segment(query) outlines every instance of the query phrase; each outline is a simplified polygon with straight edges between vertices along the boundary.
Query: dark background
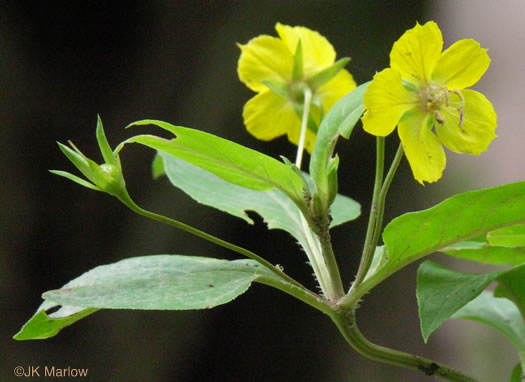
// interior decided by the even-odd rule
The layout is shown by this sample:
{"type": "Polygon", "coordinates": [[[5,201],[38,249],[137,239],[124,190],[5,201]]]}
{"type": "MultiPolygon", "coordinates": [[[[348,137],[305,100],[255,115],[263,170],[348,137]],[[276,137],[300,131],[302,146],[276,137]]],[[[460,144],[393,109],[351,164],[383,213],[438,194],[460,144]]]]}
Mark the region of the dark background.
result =
{"type": "MultiPolygon", "coordinates": [[[[308,26],[327,37],[340,56],[353,57],[347,68],[359,84],[371,79],[375,71],[386,67],[392,43],[407,29],[427,20],[422,1],[189,1],[111,2],[101,1],[29,2],[0,0],[0,170],[1,180],[0,293],[2,300],[0,335],[0,380],[12,380],[12,370],[16,365],[89,368],[90,381],[422,381],[422,374],[373,362],[352,351],[327,317],[275,290],[257,284],[232,303],[207,311],[166,312],[144,311],[102,311],[62,331],[58,336],[44,341],[17,342],[11,339],[41,303],[41,292],[58,287],[93,267],[129,257],[163,253],[190,254],[232,259],[237,255],[191,236],[134,215],[112,198],[86,189],[46,172],[50,169],[74,170],[54,143],[72,141],[88,156],[99,159],[94,133],[97,113],[101,115],[110,142],[113,146],[134,133],[123,130],[132,121],[151,118],[208,131],[277,157],[281,154],[293,159],[296,149],[284,138],[268,143],[256,141],[242,126],[242,105],[254,94],[239,81],[235,70],[240,51],[236,45],[261,34],[276,35],[274,23],[308,26]]],[[[175,218],[261,254],[313,289],[314,283],[303,253],[285,232],[267,230],[258,217],[254,226],[198,204],[171,187],[165,178],[154,182],[149,175],[152,152],[138,146],[127,148],[122,156],[128,188],[139,205],[175,218]]],[[[414,288],[415,265],[396,274],[367,297],[358,315],[364,333],[374,342],[439,359],[439,344],[423,345],[418,326],[414,288]]],[[[346,285],[350,284],[357,265],[366,226],[374,168],[375,140],[357,127],[351,141],[340,143],[340,191],[363,203],[363,216],[356,222],[334,229],[334,244],[346,285]]],[[[393,185],[385,221],[421,204],[408,193],[417,188],[404,161],[393,185]]],[[[397,146],[397,136],[387,139],[389,159],[397,146]]]]}

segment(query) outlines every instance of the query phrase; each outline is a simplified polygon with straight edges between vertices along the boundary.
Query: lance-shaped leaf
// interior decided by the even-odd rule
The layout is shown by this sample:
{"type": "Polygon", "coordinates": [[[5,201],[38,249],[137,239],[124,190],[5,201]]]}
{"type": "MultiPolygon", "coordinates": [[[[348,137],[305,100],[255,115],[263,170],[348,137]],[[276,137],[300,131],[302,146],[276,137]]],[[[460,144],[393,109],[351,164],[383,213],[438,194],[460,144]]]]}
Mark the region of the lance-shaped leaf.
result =
{"type": "Polygon", "coordinates": [[[506,227],[492,231],[487,234],[487,240],[491,246],[496,246],[514,248],[521,247],[525,247],[525,225],[513,225],[515,226],[506,227]]]}
{"type": "Polygon", "coordinates": [[[66,284],[61,289],[49,291],[43,294],[45,301],[32,318],[14,338],[19,339],[32,339],[47,338],[57,334],[60,330],[99,309],[185,310],[190,309],[205,309],[229,302],[247,290],[258,277],[276,279],[275,275],[253,260],[241,260],[229,261],[202,257],[171,255],[154,255],[127,259],[111,264],[97,267],[66,284]],[[47,317],[45,311],[60,305],[62,309],[47,317]]]}
{"type": "Polygon", "coordinates": [[[525,223],[525,182],[520,182],[478,191],[474,191],[456,195],[427,210],[405,214],[395,219],[387,225],[383,233],[383,240],[388,252],[388,260],[380,272],[379,278],[384,278],[412,262],[434,252],[450,247],[455,244],[487,233],[506,226],[525,223]]]}
{"type": "Polygon", "coordinates": [[[449,255],[456,257],[484,263],[502,265],[517,265],[525,262],[525,225],[519,224],[488,232],[487,234],[470,240],[454,244],[449,247],[440,250],[449,255]]]}
{"type": "Polygon", "coordinates": [[[488,264],[503,265],[517,265],[525,262],[525,247],[511,247],[491,246],[486,239],[480,241],[467,240],[457,243],[442,249],[439,251],[448,255],[459,258],[488,264]]]}
{"type": "MultiPolygon", "coordinates": [[[[514,297],[518,297],[524,291],[524,287],[512,283],[518,280],[525,281],[525,264],[509,269],[482,274],[464,273],[451,270],[430,261],[426,261],[418,268],[417,283],[417,296],[421,328],[425,343],[431,333],[439,327],[457,311],[479,295],[493,282],[497,281],[506,287],[506,292],[514,297]]],[[[522,294],[521,299],[525,298],[522,294]]]]}
{"type": "Polygon", "coordinates": [[[172,125],[166,122],[151,120],[136,121],[131,125],[156,125],[176,135],[175,139],[169,140],[149,135],[139,135],[122,142],[116,150],[117,153],[125,144],[136,142],[154,149],[177,157],[202,168],[233,184],[253,190],[269,190],[276,187],[297,203],[303,203],[303,185],[301,180],[295,172],[283,163],[273,158],[235,143],[201,131],[172,125]]]}
{"type": "Polygon", "coordinates": [[[337,157],[333,157],[333,153],[335,145],[339,136],[349,138],[351,131],[361,116],[364,110],[363,101],[363,95],[369,83],[364,83],[342,98],[334,105],[323,119],[317,133],[316,141],[310,162],[310,173],[315,184],[316,188],[314,196],[314,203],[320,204],[316,209],[323,213],[328,209],[337,191],[337,169],[338,161],[337,157]]]}
{"type": "Polygon", "coordinates": [[[494,297],[504,297],[514,302],[520,311],[524,320],[525,320],[525,266],[522,266],[514,271],[505,273],[500,277],[498,279],[498,285],[494,292],[494,297]]]}
{"type": "Polygon", "coordinates": [[[97,309],[89,308],[67,307],[62,307],[57,311],[47,315],[46,311],[60,306],[52,302],[45,301],[38,309],[34,315],[13,338],[17,340],[23,340],[46,339],[56,335],[64,328],[71,325],[80,320],[97,311],[97,309]]]}
{"type": "MultiPolygon", "coordinates": [[[[301,219],[301,212],[295,204],[279,190],[260,191],[250,190],[227,182],[207,171],[189,163],[165,153],[160,153],[159,158],[163,159],[163,168],[171,183],[176,187],[182,190],[199,203],[216,208],[244,220],[250,224],[254,223],[245,211],[255,211],[264,219],[270,229],[280,229],[289,232],[307,251],[310,245],[304,231],[305,227],[301,219]]],[[[356,218],[360,215],[360,205],[349,197],[338,194],[332,206],[332,219],[330,227],[334,227],[356,218]]]]}
{"type": "Polygon", "coordinates": [[[522,377],[522,368],[520,363],[513,368],[509,382],[523,382],[522,377]]]}
{"type": "Polygon", "coordinates": [[[504,335],[517,349],[521,360],[521,364],[525,366],[525,322],[516,306],[507,299],[494,297],[491,292],[485,291],[476,298],[470,302],[452,316],[451,319],[465,319],[477,321],[494,328],[504,335]]]}

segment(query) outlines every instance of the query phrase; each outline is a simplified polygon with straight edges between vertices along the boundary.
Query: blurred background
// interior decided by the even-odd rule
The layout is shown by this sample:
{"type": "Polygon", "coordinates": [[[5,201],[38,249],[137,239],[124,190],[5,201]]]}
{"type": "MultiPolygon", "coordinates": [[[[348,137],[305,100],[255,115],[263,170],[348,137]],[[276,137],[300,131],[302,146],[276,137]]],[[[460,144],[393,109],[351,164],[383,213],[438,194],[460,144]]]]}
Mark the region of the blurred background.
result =
{"type": "MultiPolygon", "coordinates": [[[[207,131],[272,155],[293,158],[296,149],[283,138],[268,143],[255,140],[243,129],[242,106],[253,94],[237,79],[238,44],[261,34],[276,35],[274,24],[302,25],[320,32],[333,44],[339,56],[353,58],[347,68],[359,84],[371,79],[375,72],[388,66],[390,48],[406,29],[433,19],[439,23],[447,47],[460,38],[474,38],[487,48],[493,64],[476,87],[492,101],[499,116],[498,138],[480,158],[447,154],[447,168],[441,182],[423,187],[412,179],[405,160],[390,191],[385,222],[406,211],[427,208],[455,193],[524,179],[524,134],[520,114],[525,108],[525,2],[518,0],[376,1],[208,1],[188,0],[136,2],[74,1],[37,2],[0,0],[0,211],[1,215],[0,254],[0,380],[13,380],[12,370],[16,365],[89,368],[89,381],[412,381],[431,380],[415,372],[370,361],[352,351],[327,317],[275,290],[257,284],[233,302],[207,311],[165,312],[145,311],[102,311],[62,331],[58,336],[44,341],[17,342],[11,339],[41,303],[41,292],[58,287],[94,267],[128,257],[166,253],[189,254],[231,259],[237,256],[202,240],[134,215],[115,200],[48,173],[48,169],[74,170],[54,143],[72,140],[87,156],[99,158],[95,138],[96,114],[100,114],[112,146],[134,133],[123,130],[130,122],[148,117],[207,131]]],[[[435,359],[493,381],[506,380],[518,356],[498,333],[475,323],[449,322],[432,336],[425,346],[419,333],[415,289],[415,263],[372,291],[366,298],[357,315],[364,334],[377,343],[435,359]]],[[[259,217],[254,226],[194,202],[162,179],[152,182],[149,168],[153,153],[139,146],[127,148],[122,156],[128,188],[139,205],[175,218],[256,252],[314,289],[314,283],[303,253],[285,232],[267,230],[259,217]]],[[[357,221],[335,229],[332,235],[346,285],[353,280],[364,236],[373,180],[375,141],[358,127],[349,141],[341,142],[337,150],[340,156],[340,191],[362,203],[364,215],[357,221]]],[[[437,255],[434,260],[462,269],[481,269],[437,255]]],[[[398,143],[396,135],[387,139],[387,155],[391,159],[398,143]]]]}

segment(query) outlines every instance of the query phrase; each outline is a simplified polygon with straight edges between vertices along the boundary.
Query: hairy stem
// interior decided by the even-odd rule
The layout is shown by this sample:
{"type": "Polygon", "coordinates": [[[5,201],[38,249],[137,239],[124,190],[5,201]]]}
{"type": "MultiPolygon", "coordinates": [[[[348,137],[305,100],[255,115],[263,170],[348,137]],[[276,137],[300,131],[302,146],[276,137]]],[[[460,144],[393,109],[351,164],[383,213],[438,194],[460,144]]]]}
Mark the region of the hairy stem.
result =
{"type": "Polygon", "coordinates": [[[330,289],[326,295],[329,300],[334,301],[339,300],[344,294],[344,289],[338,266],[332,246],[330,233],[329,232],[329,223],[327,218],[326,221],[313,228],[315,231],[320,243],[325,266],[329,276],[329,285],[330,289]]]}
{"type": "Polygon", "coordinates": [[[331,317],[341,333],[352,348],[362,355],[370,359],[389,364],[423,372],[426,376],[438,376],[448,381],[461,382],[478,382],[478,380],[462,372],[425,358],[391,349],[377,345],[367,340],[359,330],[356,324],[354,312],[350,310],[342,310],[338,311],[334,311],[331,317]]]}

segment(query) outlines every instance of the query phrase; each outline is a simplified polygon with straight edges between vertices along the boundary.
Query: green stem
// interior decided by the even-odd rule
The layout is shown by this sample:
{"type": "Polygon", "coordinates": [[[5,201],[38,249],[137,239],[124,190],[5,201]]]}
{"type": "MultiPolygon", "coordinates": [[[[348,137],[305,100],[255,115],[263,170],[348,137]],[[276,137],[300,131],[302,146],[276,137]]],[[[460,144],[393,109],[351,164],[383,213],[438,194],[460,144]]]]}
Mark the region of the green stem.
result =
{"type": "Polygon", "coordinates": [[[420,371],[429,376],[438,376],[447,380],[455,382],[478,382],[478,380],[459,371],[425,358],[391,349],[372,343],[365,338],[359,330],[356,324],[354,312],[351,310],[343,310],[312,292],[295,286],[274,278],[266,276],[260,276],[254,281],[273,287],[286,293],[328,315],[334,322],[345,339],[353,349],[362,355],[370,359],[381,362],[414,370],[420,371]]]}
{"type": "Polygon", "coordinates": [[[379,195],[377,209],[377,215],[373,238],[371,243],[375,252],[376,247],[379,240],[379,236],[381,233],[384,214],[385,204],[387,194],[392,181],[399,166],[401,160],[403,156],[403,148],[401,143],[400,143],[390,168],[386,176],[382,186],[381,191],[379,195]]]}
{"type": "Polygon", "coordinates": [[[429,376],[438,376],[448,381],[461,382],[477,382],[478,380],[464,373],[428,359],[384,347],[372,343],[365,338],[359,330],[356,324],[354,312],[346,310],[334,311],[330,315],[332,319],[348,343],[359,353],[367,358],[389,364],[420,371],[429,376]]]}
{"type": "Polygon", "coordinates": [[[325,299],[311,291],[303,288],[299,288],[294,285],[289,284],[277,279],[265,276],[259,276],[254,281],[273,287],[288,294],[322,312],[328,315],[333,314],[334,306],[325,299]]]}
{"type": "Polygon", "coordinates": [[[324,261],[329,277],[330,289],[326,297],[334,301],[339,300],[345,294],[340,273],[333,249],[331,242],[331,239],[329,231],[329,224],[328,221],[321,225],[321,227],[317,233],[321,247],[324,261]]]}
{"type": "Polygon", "coordinates": [[[378,201],[382,186],[383,181],[384,161],[384,153],[385,137],[377,137],[376,142],[376,169],[373,193],[367,230],[361,259],[356,278],[349,293],[361,284],[364,279],[372,261],[375,248],[373,241],[375,229],[377,225],[378,207],[378,201]]]}
{"type": "MultiPolygon", "coordinates": [[[[330,293],[329,278],[322,254],[318,247],[318,243],[315,239],[312,231],[310,227],[315,226],[311,218],[308,208],[302,203],[296,204],[301,212],[300,216],[302,228],[306,244],[305,251],[318,283],[324,295],[329,297],[330,293]]],[[[301,128],[296,157],[295,165],[300,170],[304,148],[308,119],[311,103],[312,93],[310,89],[306,87],[304,94],[304,102],[303,113],[301,123],[301,128]]]]}
{"type": "MultiPolygon", "coordinates": [[[[389,276],[389,274],[376,274],[365,280],[365,276],[369,269],[372,261],[374,252],[378,242],[382,227],[386,197],[391,183],[403,156],[403,148],[400,143],[390,168],[381,187],[375,202],[377,204],[372,203],[376,210],[375,212],[373,228],[370,232],[370,222],[369,223],[369,229],[367,232],[367,240],[372,232],[370,241],[365,240],[365,249],[368,248],[367,252],[362,255],[361,264],[366,271],[357,275],[356,280],[352,286],[351,290],[339,301],[339,306],[347,308],[355,306],[359,301],[362,296],[379,283],[389,276]],[[362,260],[367,256],[366,261],[362,260]]],[[[376,190],[374,186],[374,195],[376,190]]]]}
{"type": "MultiPolygon", "coordinates": [[[[330,235],[328,229],[329,223],[319,225],[310,218],[307,225],[305,218],[310,216],[307,210],[307,214],[303,213],[302,219],[304,232],[308,239],[311,235],[313,229],[320,241],[322,253],[322,259],[317,259],[314,253],[310,261],[325,296],[329,299],[335,301],[344,295],[344,290],[340,274],[331,243],[330,235]]],[[[303,152],[312,98],[312,92],[307,86],[304,91],[304,104],[301,125],[301,130],[296,159],[296,166],[300,169],[302,161],[302,156],[303,152]]]]}
{"type": "Polygon", "coordinates": [[[263,258],[251,251],[228,242],[188,225],[173,219],[143,209],[136,204],[127,193],[124,195],[119,196],[119,200],[125,204],[129,208],[138,214],[143,216],[185,231],[199,237],[249,258],[255,260],[278,276],[284,279],[288,282],[301,289],[306,289],[304,286],[283,272],[279,267],[275,266],[263,258]]]}
{"type": "Polygon", "coordinates": [[[315,238],[309,224],[306,220],[303,213],[300,215],[302,227],[305,240],[304,249],[311,265],[314,271],[315,276],[324,295],[328,297],[330,288],[328,271],[324,265],[324,260],[322,250],[319,246],[319,242],[315,238]]]}
{"type": "Polygon", "coordinates": [[[350,293],[362,283],[370,267],[379,239],[382,229],[386,198],[389,188],[403,156],[403,148],[400,142],[397,151],[390,168],[384,180],[382,182],[384,155],[384,138],[378,137],[377,144],[377,153],[376,176],[369,223],[365,240],[365,243],[359,269],[350,293]]]}

